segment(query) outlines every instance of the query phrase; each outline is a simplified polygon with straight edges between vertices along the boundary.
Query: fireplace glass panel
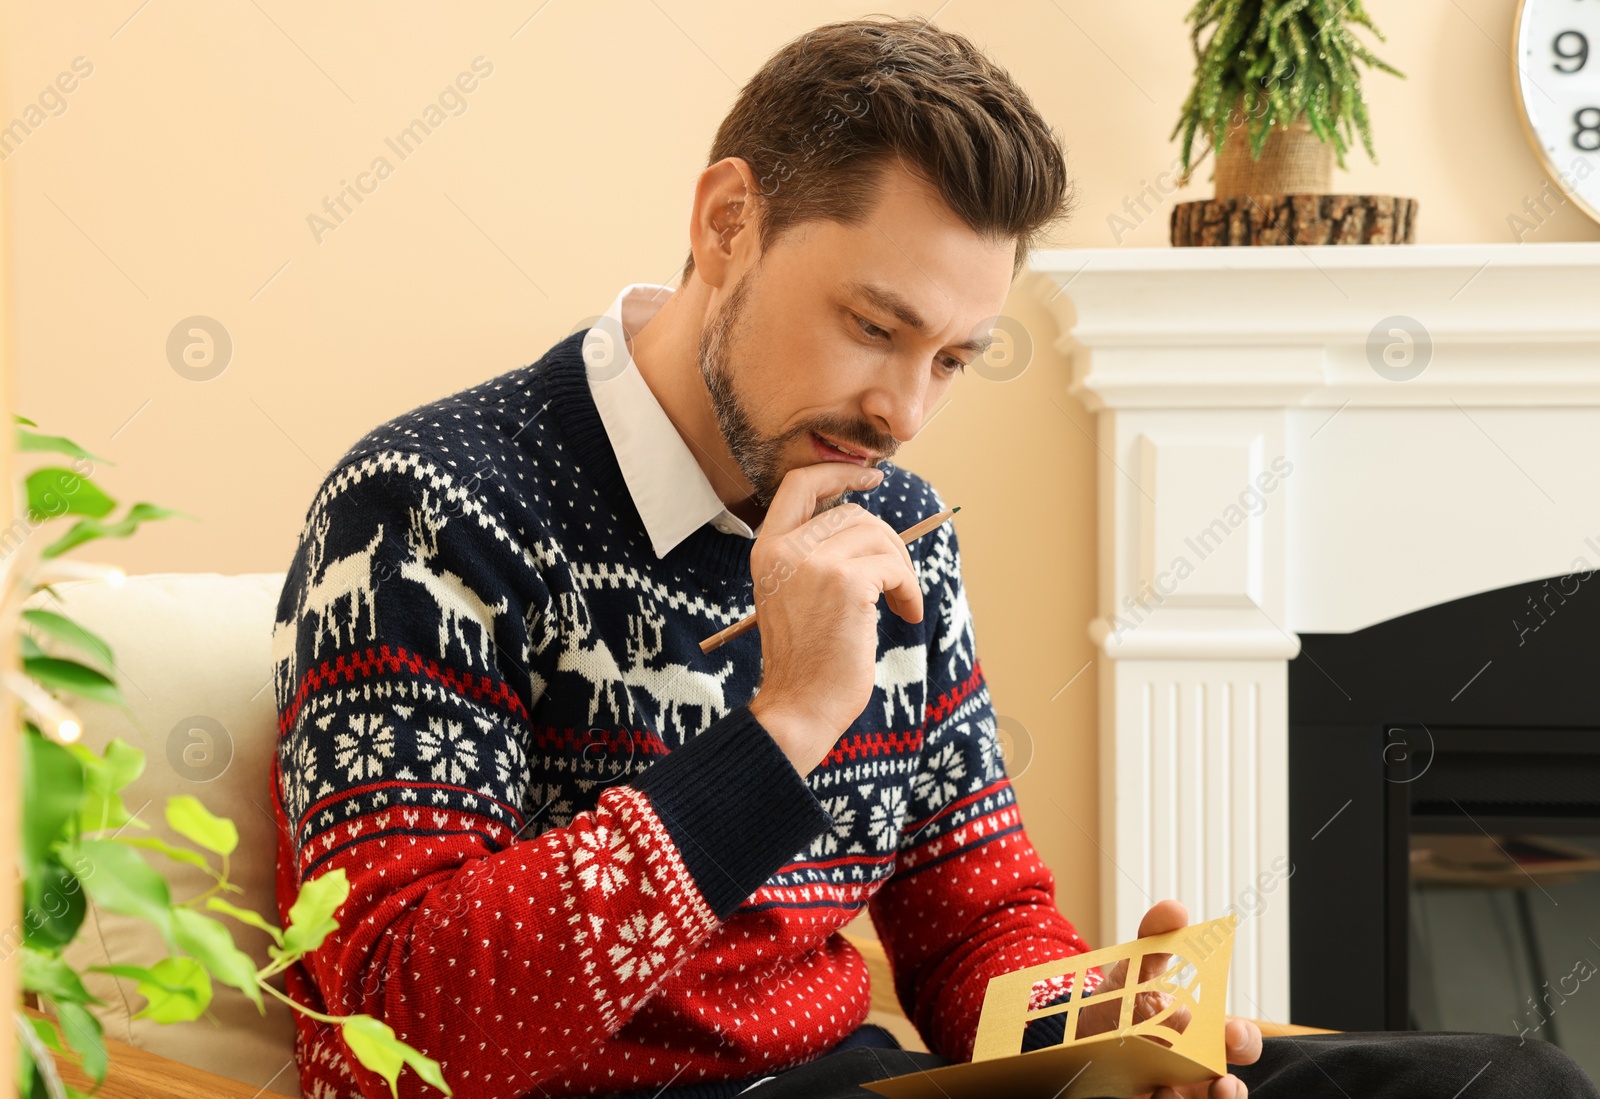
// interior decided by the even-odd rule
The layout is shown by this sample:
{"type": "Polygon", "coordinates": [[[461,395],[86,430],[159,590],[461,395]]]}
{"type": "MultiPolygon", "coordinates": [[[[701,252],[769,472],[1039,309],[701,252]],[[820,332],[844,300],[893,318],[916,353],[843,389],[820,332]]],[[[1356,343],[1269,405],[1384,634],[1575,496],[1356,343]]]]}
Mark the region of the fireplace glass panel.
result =
{"type": "Polygon", "coordinates": [[[1410,835],[1409,943],[1410,1024],[1414,1029],[1509,1033],[1557,1044],[1575,1059],[1592,1078],[1600,1078],[1600,979],[1600,848],[1600,833],[1584,835],[1490,834],[1475,830],[1410,835]]]}

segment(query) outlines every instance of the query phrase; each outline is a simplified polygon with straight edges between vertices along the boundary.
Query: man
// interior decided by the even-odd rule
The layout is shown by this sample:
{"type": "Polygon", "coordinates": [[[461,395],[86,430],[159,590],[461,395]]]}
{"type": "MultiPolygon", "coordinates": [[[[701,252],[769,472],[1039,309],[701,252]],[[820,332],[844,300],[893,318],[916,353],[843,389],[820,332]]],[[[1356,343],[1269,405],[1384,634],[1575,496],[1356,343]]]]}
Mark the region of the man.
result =
{"type": "MultiPolygon", "coordinates": [[[[1055,904],[1055,881],[1028,841],[1002,762],[950,524],[907,546],[897,534],[945,506],[928,484],[889,461],[983,347],[1031,244],[1066,208],[1068,184],[1059,143],[1019,88],[966,40],[922,22],[860,21],[826,26],[787,45],[751,80],[719,130],[690,211],[690,255],[678,287],[628,285],[599,322],[560,341],[538,361],[398,417],[359,440],[317,492],[278,607],[293,653],[279,682],[280,915],[306,882],[341,867],[352,885],[336,934],[286,976],[290,994],[322,1014],[372,1013],[433,1059],[459,1098],[584,1094],[696,1097],[862,1094],[857,1082],[968,1058],[989,977],[1089,949],[1055,904]],[[865,1020],[870,997],[863,959],[835,933],[866,907],[892,960],[898,998],[933,1054],[907,1054],[865,1020]],[[706,655],[697,642],[756,610],[761,625],[706,655]]],[[[354,1061],[335,1029],[301,1015],[297,1052],[306,1095],[383,1095],[384,1082],[354,1061]]],[[[1295,1046],[1263,1059],[1260,1031],[1237,1020],[1228,1029],[1230,1059],[1305,1094],[1331,1094],[1295,1046]]],[[[1183,926],[1188,915],[1168,901],[1147,915],[1142,934],[1183,926]]],[[[1061,1040],[1061,1015],[1029,1023],[1024,1049],[1061,1040]]],[[[1246,1086],[1232,1074],[1182,1094],[1242,1098],[1246,1086]]],[[[1035,1008],[1069,996],[1058,983],[1034,991],[1035,1008]]]]}

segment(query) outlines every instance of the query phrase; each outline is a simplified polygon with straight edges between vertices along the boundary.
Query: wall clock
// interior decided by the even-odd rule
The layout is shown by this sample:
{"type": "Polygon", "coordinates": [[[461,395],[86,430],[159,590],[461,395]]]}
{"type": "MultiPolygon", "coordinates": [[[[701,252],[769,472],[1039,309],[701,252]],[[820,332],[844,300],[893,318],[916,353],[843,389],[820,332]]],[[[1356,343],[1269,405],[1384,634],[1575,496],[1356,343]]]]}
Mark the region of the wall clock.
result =
{"type": "MultiPolygon", "coordinates": [[[[1590,218],[1600,222],[1600,3],[1595,0],[1519,0],[1513,30],[1513,84],[1524,130],[1548,174],[1590,218]]],[[[1544,212],[1535,207],[1532,211],[1542,224],[1544,212]]]]}

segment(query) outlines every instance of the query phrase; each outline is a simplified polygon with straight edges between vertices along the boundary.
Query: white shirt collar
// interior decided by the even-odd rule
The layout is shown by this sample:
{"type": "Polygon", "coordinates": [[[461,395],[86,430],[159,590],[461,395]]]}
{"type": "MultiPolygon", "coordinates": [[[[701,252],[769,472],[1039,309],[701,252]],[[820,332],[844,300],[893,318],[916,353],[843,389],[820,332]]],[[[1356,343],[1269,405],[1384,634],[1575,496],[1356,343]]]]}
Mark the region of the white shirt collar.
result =
{"type": "Polygon", "coordinates": [[[601,319],[585,335],[582,350],[591,392],[631,496],[659,559],[708,521],[723,532],[753,539],[757,533],[725,507],[690,449],[661,406],[633,360],[627,341],[653,317],[674,291],[669,287],[645,282],[625,285],[601,319]]]}

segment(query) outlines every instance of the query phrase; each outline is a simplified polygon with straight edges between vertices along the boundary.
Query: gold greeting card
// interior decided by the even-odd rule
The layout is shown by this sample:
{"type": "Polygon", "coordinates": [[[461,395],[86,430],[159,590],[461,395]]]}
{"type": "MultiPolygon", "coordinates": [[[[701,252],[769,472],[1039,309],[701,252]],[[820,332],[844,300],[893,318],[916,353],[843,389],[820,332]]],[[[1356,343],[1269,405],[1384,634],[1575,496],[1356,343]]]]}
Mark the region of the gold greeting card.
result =
{"type": "Polygon", "coordinates": [[[1062,1099],[1133,1096],[1165,1086],[1199,1082],[1226,1074],[1224,1001],[1237,916],[1230,916],[1174,931],[1021,969],[989,980],[971,1061],[867,1083],[861,1086],[892,1099],[1062,1099]],[[1025,1027],[1030,1021],[1057,1014],[1065,1015],[1064,1042],[1042,1049],[1020,1053],[1025,1027]],[[1065,977],[1074,994],[1066,1003],[1030,1010],[1029,1003],[1036,981],[1065,977]],[[1086,971],[1097,966],[1105,975],[1120,961],[1128,962],[1125,988],[1079,995],[1086,971]],[[1079,1015],[1088,1010],[1111,1028],[1090,1036],[1077,1038],[1079,1015]],[[1157,994],[1144,997],[1146,1016],[1140,1019],[1135,1000],[1141,994],[1157,994]],[[1148,959],[1153,975],[1138,981],[1148,959]]]}

